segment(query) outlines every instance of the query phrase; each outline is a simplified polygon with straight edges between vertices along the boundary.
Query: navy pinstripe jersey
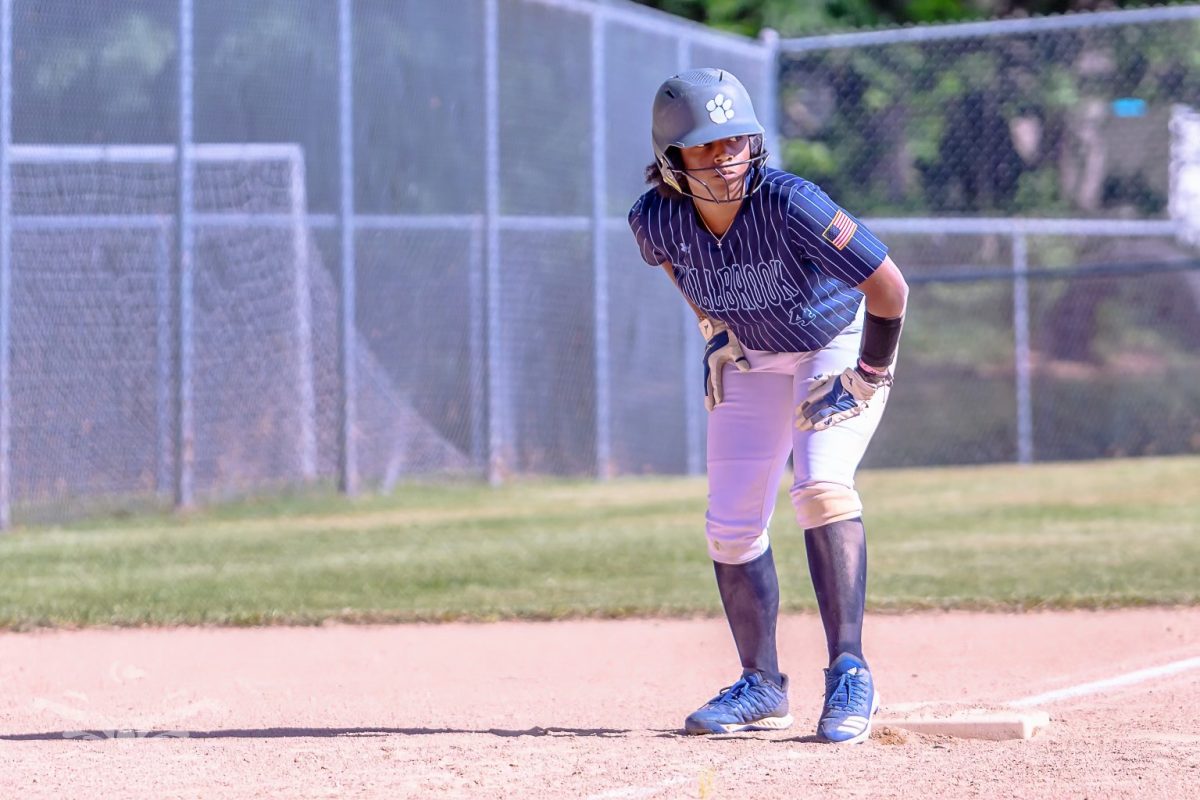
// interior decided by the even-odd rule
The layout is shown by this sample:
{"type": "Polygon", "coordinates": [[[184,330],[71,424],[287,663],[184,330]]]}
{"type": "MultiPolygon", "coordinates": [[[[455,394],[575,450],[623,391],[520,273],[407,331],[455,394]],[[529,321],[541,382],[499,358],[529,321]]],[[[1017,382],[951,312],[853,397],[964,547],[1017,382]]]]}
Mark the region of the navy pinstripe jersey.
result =
{"type": "Polygon", "coordinates": [[[832,201],[817,185],[786,172],[768,168],[762,186],[748,199],[726,233],[718,241],[699,218],[691,198],[663,198],[653,189],[641,196],[630,211],[629,222],[645,262],[654,265],[670,262],[678,287],[694,305],[712,317],[726,322],[743,345],[760,351],[799,352],[821,349],[854,320],[863,296],[855,287],[871,275],[884,259],[888,249],[862,223],[832,201]]]}

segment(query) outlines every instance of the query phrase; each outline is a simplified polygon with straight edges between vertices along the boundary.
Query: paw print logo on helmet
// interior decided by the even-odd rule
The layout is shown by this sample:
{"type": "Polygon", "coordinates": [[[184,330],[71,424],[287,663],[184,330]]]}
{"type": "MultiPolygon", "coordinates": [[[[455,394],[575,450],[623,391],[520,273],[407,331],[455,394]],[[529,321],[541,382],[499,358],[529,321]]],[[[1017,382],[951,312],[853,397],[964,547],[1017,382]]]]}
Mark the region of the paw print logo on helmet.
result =
{"type": "Polygon", "coordinates": [[[709,117],[715,124],[723,124],[734,117],[733,105],[732,98],[728,98],[723,94],[719,93],[713,99],[708,101],[705,107],[709,113],[709,117]]]}

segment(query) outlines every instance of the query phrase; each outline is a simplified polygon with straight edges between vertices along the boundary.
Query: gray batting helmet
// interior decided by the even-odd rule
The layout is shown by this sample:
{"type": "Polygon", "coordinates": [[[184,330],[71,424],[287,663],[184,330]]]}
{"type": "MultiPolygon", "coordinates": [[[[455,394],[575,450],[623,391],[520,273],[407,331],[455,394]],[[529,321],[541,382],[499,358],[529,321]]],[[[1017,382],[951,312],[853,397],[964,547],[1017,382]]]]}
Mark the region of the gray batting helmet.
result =
{"type": "Polygon", "coordinates": [[[652,137],[655,156],[662,178],[667,185],[683,194],[695,197],[682,179],[688,175],[680,159],[672,153],[672,148],[692,147],[725,138],[743,135],[754,137],[751,152],[750,186],[747,195],[757,189],[762,180],[762,167],[767,157],[762,141],[764,129],[756,117],[749,94],[739,80],[728,71],[714,68],[698,68],[675,75],[661,85],[655,97],[652,115],[652,137]]]}

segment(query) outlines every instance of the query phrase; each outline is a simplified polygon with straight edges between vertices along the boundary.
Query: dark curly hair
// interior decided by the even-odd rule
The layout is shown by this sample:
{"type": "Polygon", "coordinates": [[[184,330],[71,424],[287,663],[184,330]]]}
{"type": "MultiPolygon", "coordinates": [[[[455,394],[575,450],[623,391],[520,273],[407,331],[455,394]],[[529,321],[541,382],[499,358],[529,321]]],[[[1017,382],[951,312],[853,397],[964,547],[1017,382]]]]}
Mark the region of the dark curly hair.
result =
{"type": "Polygon", "coordinates": [[[668,199],[680,199],[685,196],[666,183],[662,175],[657,161],[646,166],[644,173],[646,184],[655,189],[659,196],[668,199]]]}

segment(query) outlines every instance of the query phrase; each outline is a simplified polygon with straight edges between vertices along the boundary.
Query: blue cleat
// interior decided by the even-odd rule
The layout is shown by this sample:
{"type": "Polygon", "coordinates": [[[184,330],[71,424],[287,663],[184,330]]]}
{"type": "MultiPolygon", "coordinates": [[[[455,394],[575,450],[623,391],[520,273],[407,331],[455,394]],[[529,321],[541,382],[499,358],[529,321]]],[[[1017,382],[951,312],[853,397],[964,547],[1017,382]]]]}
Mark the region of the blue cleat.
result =
{"type": "Polygon", "coordinates": [[[873,716],[879,708],[879,696],[875,691],[870,671],[864,662],[850,654],[842,653],[825,672],[825,703],[817,728],[817,737],[826,742],[840,744],[855,744],[866,740],[870,735],[873,716]]]}
{"type": "Polygon", "coordinates": [[[751,672],[729,687],[723,688],[721,692],[685,719],[685,729],[688,734],[717,734],[751,730],[781,730],[790,727],[794,719],[788,712],[787,687],[787,677],[783,676],[781,687],[756,672],[751,672]]]}

